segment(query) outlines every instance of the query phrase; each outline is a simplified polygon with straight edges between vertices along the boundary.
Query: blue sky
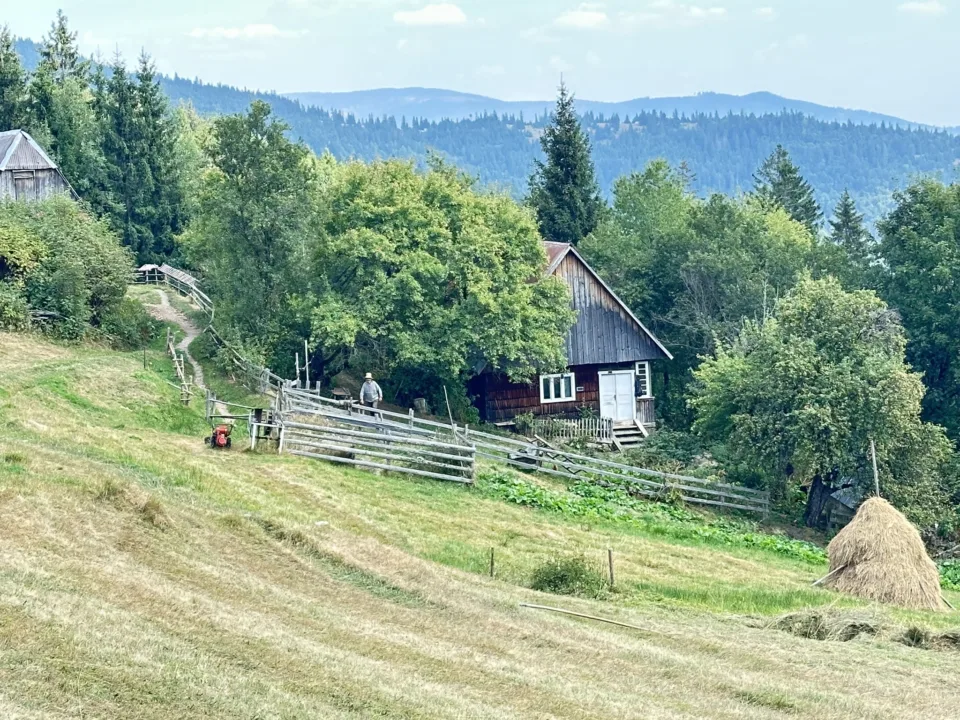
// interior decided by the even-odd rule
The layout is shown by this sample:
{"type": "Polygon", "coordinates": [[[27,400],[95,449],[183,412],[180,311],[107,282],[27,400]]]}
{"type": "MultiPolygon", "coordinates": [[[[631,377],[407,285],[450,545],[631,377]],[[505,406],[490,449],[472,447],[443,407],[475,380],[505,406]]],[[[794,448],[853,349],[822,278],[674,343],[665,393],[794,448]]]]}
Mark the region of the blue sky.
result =
{"type": "Polygon", "coordinates": [[[225,0],[0,0],[0,21],[8,22],[15,34],[38,38],[45,32],[58,7],[62,7],[79,33],[83,50],[111,55],[116,48],[131,59],[144,47],[164,72],[255,88],[282,91],[338,91],[384,87],[428,86],[480,93],[511,100],[551,98],[562,73],[580,97],[598,100],[621,100],[644,96],[682,95],[705,91],[744,93],[761,90],[825,104],[873,110],[932,124],[960,125],[960,93],[956,93],[960,57],[960,0],[615,0],[580,3],[575,0],[225,0]]]}

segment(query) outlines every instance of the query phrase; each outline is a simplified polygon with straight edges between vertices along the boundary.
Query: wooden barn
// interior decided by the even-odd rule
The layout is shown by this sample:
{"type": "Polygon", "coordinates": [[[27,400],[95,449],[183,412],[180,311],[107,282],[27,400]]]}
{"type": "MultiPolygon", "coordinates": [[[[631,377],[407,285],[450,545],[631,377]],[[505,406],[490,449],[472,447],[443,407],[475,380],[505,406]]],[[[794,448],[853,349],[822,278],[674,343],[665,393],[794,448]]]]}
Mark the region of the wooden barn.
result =
{"type": "Polygon", "coordinates": [[[23,130],[13,130],[0,133],[0,201],[7,200],[27,201],[42,200],[58,194],[68,193],[75,196],[72,189],[58,167],[31,136],[23,130]]]}
{"type": "Polygon", "coordinates": [[[569,286],[577,319],[566,338],[567,370],[560,374],[541,375],[536,382],[527,385],[510,383],[504,375],[485,373],[474,379],[470,387],[483,420],[494,423],[507,423],[520,414],[530,413],[542,417],[578,418],[586,411],[612,421],[616,437],[625,445],[651,433],[655,425],[655,402],[652,390],[651,363],[672,359],[672,355],[595,272],[572,245],[544,242],[548,258],[547,275],[561,278],[569,286]]]}

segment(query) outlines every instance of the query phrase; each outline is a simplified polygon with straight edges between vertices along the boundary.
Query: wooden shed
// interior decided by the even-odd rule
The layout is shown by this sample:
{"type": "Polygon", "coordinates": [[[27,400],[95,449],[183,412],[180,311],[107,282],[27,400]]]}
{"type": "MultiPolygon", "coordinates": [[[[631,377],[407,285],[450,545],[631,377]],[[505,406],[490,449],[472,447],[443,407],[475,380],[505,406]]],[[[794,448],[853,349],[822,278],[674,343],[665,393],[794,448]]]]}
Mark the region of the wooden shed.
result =
{"type": "Polygon", "coordinates": [[[659,340],[634,314],[571,245],[546,242],[544,246],[548,257],[547,275],[562,278],[570,288],[573,308],[578,318],[566,337],[566,353],[569,366],[564,373],[540,375],[536,382],[527,385],[510,383],[503,374],[483,373],[470,384],[483,420],[488,422],[505,423],[526,412],[542,417],[577,418],[586,411],[612,421],[615,433],[624,444],[648,434],[654,428],[656,419],[652,386],[651,363],[672,359],[672,355],[659,340]]]}
{"type": "Polygon", "coordinates": [[[27,201],[42,200],[58,194],[68,193],[76,197],[74,192],[56,164],[30,135],[22,130],[13,130],[0,133],[0,201],[5,200],[27,201]]]}

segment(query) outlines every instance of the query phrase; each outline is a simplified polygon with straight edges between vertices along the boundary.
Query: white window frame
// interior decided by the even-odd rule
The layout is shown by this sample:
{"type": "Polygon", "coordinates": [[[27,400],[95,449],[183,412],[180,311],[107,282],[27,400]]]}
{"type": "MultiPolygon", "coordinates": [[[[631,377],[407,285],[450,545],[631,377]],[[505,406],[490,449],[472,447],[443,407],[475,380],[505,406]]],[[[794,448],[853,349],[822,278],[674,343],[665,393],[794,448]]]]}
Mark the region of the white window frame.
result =
{"type": "Polygon", "coordinates": [[[648,360],[641,362],[637,362],[635,366],[635,375],[638,377],[645,377],[646,381],[646,394],[638,396],[638,399],[654,399],[652,392],[652,387],[651,364],[648,360]],[[642,368],[644,372],[640,372],[642,368]]]}
{"type": "Polygon", "coordinates": [[[575,373],[562,373],[547,375],[542,375],[538,377],[539,391],[541,404],[567,403],[576,401],[577,391],[575,373]],[[564,397],[558,398],[546,397],[544,391],[544,380],[551,380],[551,391],[553,386],[553,381],[557,379],[561,379],[561,388],[563,379],[568,377],[570,378],[571,398],[564,397]]]}

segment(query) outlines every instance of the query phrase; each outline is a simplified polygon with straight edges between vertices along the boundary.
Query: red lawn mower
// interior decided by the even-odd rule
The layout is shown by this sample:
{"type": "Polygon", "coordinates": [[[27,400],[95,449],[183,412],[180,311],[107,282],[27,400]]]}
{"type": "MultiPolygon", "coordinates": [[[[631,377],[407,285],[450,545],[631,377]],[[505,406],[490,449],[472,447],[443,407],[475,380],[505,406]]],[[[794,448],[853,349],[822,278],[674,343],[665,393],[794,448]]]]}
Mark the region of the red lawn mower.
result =
{"type": "Polygon", "coordinates": [[[213,428],[212,435],[205,438],[205,443],[213,449],[229,449],[231,446],[231,437],[232,427],[228,425],[218,425],[213,428]]]}

